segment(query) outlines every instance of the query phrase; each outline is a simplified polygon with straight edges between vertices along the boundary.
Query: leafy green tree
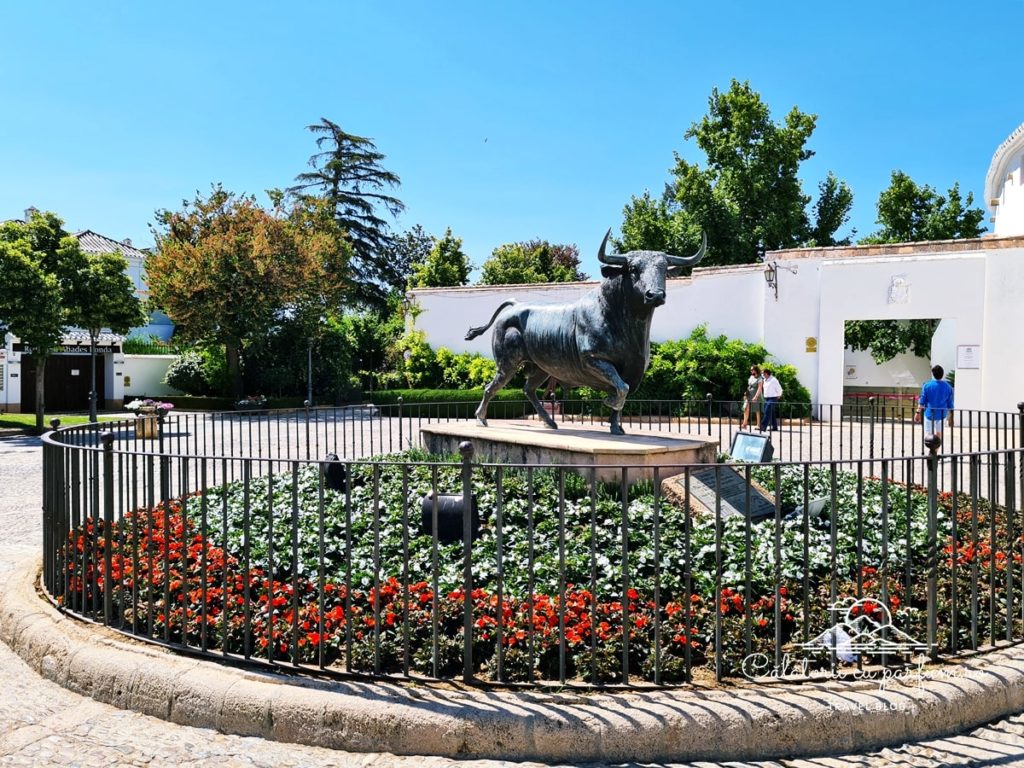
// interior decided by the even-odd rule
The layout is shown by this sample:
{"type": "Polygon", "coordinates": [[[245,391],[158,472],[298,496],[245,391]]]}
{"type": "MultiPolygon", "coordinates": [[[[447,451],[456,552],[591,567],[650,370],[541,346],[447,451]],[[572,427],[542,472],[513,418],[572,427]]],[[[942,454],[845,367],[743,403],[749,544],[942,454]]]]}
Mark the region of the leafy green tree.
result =
{"type": "Polygon", "coordinates": [[[855,350],[869,350],[876,363],[881,364],[905,352],[910,351],[917,356],[926,358],[930,356],[931,340],[939,320],[925,319],[921,320],[886,320],[846,321],[845,326],[845,345],[855,350]]]}
{"type": "Polygon", "coordinates": [[[417,224],[400,235],[393,237],[389,251],[389,258],[400,274],[411,275],[414,264],[422,264],[426,261],[434,247],[436,238],[429,234],[421,225],[417,224]]]}
{"type": "Polygon", "coordinates": [[[698,247],[702,230],[708,237],[708,252],[704,264],[754,263],[761,248],[772,250],[799,246],[807,243],[826,244],[838,243],[835,234],[848,218],[853,196],[847,185],[831,175],[822,183],[813,223],[807,211],[811,198],[804,194],[798,174],[801,163],[815,154],[805,147],[815,127],[817,117],[792,108],[780,124],[773,121],[768,107],[748,83],[733,80],[728,91],[712,90],[708,113],[684,133],[706,154],[706,167],[686,161],[677,152],[671,178],[660,200],[654,200],[648,192],[625,205],[621,249],[656,249],[678,254],[691,252],[698,247]]]}
{"type": "Polygon", "coordinates": [[[587,275],[580,270],[579,250],[575,244],[552,244],[544,240],[535,239],[528,241],[502,245],[492,251],[492,256],[483,264],[479,283],[483,285],[496,285],[579,281],[587,279],[587,275]]]}
{"type": "Polygon", "coordinates": [[[127,334],[131,327],[145,324],[146,317],[140,301],[136,295],[134,285],[127,273],[128,264],[121,253],[85,253],[85,261],[75,280],[74,296],[71,302],[69,318],[73,324],[86,330],[90,336],[91,384],[89,409],[91,420],[96,421],[97,394],[95,389],[96,339],[105,327],[118,334],[127,334]]]}
{"type": "Polygon", "coordinates": [[[860,243],[888,243],[969,238],[979,237],[985,230],[983,224],[984,212],[981,208],[973,207],[973,194],[968,193],[965,200],[961,195],[958,181],[953,185],[944,196],[928,185],[918,185],[904,172],[896,170],[891,173],[890,186],[881,193],[877,205],[879,230],[864,239],[860,243]]]}
{"type": "Polygon", "coordinates": [[[45,367],[49,356],[70,324],[78,276],[87,261],[76,239],[63,230],[63,221],[53,213],[35,213],[27,222],[5,222],[0,228],[0,331],[13,333],[31,350],[36,363],[35,411],[37,431],[43,429],[45,402],[45,367]]]}
{"type": "Polygon", "coordinates": [[[808,239],[805,245],[816,247],[846,246],[851,244],[854,230],[847,237],[836,238],[836,232],[848,222],[853,202],[853,194],[848,186],[829,171],[826,177],[819,185],[819,196],[814,205],[814,222],[808,234],[808,239]]]}
{"type": "Polygon", "coordinates": [[[449,227],[443,237],[435,242],[425,261],[412,264],[412,275],[410,279],[410,288],[463,286],[467,284],[472,267],[467,256],[462,250],[462,239],[454,237],[449,227]]]}
{"type": "Polygon", "coordinates": [[[387,191],[400,186],[400,177],[381,166],[386,156],[378,151],[372,139],[347,133],[337,124],[323,117],[320,122],[306,127],[316,136],[317,152],[308,160],[312,170],[296,176],[297,184],[288,190],[289,194],[300,199],[319,197],[326,201],[338,226],[345,232],[352,249],[350,264],[353,287],[351,299],[378,307],[383,307],[388,293],[405,289],[408,264],[397,263],[391,257],[393,242],[387,222],[377,213],[382,209],[394,218],[404,209],[404,204],[387,191]]]}
{"type": "Polygon", "coordinates": [[[347,281],[349,249],[345,239],[315,201],[302,201],[290,209],[265,210],[250,196],[237,196],[215,185],[208,198],[197,195],[193,202],[184,201],[182,210],[157,212],[156,252],[147,259],[146,270],[153,305],[167,312],[185,338],[203,344],[224,344],[233,396],[243,395],[242,356],[244,347],[279,324],[283,317],[316,317],[327,308],[340,305],[351,289],[347,281]]]}

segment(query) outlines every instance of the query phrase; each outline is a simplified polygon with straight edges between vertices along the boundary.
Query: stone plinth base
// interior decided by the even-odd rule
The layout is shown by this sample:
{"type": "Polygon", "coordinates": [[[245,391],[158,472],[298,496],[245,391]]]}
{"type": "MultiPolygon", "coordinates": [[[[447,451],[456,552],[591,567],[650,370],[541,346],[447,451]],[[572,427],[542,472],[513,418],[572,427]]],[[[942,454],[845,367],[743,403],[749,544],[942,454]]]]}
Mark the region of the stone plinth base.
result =
{"type": "Polygon", "coordinates": [[[663,478],[678,473],[675,468],[685,465],[715,463],[718,441],[710,437],[685,435],[665,436],[640,433],[621,436],[610,435],[606,426],[577,426],[553,430],[535,422],[492,422],[488,428],[472,422],[437,423],[420,426],[422,446],[433,454],[457,454],[459,443],[468,440],[474,445],[474,461],[535,465],[546,464],[580,466],[599,466],[597,477],[601,482],[621,481],[621,467],[628,466],[627,482],[653,477],[653,466],[667,467],[660,473],[663,478]]]}

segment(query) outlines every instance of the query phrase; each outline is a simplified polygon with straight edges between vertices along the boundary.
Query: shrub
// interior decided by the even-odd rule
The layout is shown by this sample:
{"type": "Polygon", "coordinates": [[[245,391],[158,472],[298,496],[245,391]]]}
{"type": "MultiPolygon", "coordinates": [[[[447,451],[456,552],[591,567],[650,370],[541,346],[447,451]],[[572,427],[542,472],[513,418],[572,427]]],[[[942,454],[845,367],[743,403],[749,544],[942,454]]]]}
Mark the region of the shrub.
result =
{"type": "MultiPolygon", "coordinates": [[[[638,389],[630,397],[635,400],[674,400],[703,401],[709,392],[715,401],[741,401],[751,366],[768,364],[782,385],[784,394],[783,401],[788,404],[810,404],[810,393],[799,381],[795,367],[771,362],[771,356],[763,345],[729,338],[724,335],[709,338],[706,325],[700,325],[685,339],[652,344],[650,365],[638,389]]],[[[578,395],[585,399],[603,398],[603,394],[588,388],[581,388],[578,395]]],[[[799,409],[792,412],[793,417],[807,414],[799,409]]]]}
{"type": "Polygon", "coordinates": [[[435,357],[435,363],[440,372],[440,385],[450,388],[465,386],[472,388],[482,388],[494,377],[496,370],[496,365],[493,360],[474,353],[455,353],[446,347],[442,347],[437,350],[435,357]]]}
{"type": "Polygon", "coordinates": [[[170,364],[163,382],[189,395],[208,396],[222,395],[228,389],[228,378],[226,361],[220,350],[194,348],[183,353],[170,364]]]}

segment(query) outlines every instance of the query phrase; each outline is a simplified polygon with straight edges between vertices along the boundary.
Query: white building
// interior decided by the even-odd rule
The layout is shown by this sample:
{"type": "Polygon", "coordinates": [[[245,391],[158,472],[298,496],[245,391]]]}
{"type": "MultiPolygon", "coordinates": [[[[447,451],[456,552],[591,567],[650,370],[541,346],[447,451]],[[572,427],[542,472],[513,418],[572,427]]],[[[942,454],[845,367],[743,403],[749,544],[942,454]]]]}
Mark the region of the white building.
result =
{"type": "MultiPolygon", "coordinates": [[[[96,375],[98,404],[101,409],[119,409],[126,397],[135,394],[162,394],[174,391],[160,384],[170,357],[154,366],[154,360],[134,360],[135,356],[125,356],[122,351],[122,336],[103,332],[97,340],[97,368],[96,375]]],[[[47,362],[45,388],[46,409],[50,412],[87,410],[91,378],[91,359],[88,333],[71,329],[63,338],[59,351],[52,354],[47,362]]],[[[35,365],[32,356],[16,336],[7,334],[0,352],[0,412],[32,412],[35,406],[35,365]]],[[[134,284],[136,295],[144,301],[149,295],[144,278],[145,252],[134,247],[130,240],[118,241],[90,230],[74,233],[83,251],[90,253],[119,252],[128,262],[127,272],[134,284]]],[[[131,329],[130,335],[153,335],[162,340],[170,339],[174,326],[165,314],[157,312],[151,314],[148,326],[131,329]]],[[[37,210],[29,207],[25,212],[26,221],[37,210]]]]}
{"type": "Polygon", "coordinates": [[[999,146],[994,155],[985,181],[985,201],[992,214],[989,220],[994,236],[1017,235],[1024,234],[1024,124],[1022,124],[999,146]]]}

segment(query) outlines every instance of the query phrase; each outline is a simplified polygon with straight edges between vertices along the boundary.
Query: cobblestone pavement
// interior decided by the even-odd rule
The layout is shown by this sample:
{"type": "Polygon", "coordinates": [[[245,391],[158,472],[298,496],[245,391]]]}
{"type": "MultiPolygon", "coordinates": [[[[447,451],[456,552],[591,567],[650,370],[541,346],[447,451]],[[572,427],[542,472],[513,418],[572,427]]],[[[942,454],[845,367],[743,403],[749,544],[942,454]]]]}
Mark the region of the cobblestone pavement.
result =
{"type": "MultiPolygon", "coordinates": [[[[0,766],[260,766],[317,768],[321,766],[368,766],[496,768],[503,766],[540,768],[542,764],[491,760],[451,760],[443,758],[348,753],[221,734],[213,731],[174,725],[161,720],[101,704],[68,691],[35,675],[12,651],[0,643],[0,766]]],[[[858,755],[726,765],[799,768],[881,766],[940,766],[953,765],[1024,766],[1024,713],[957,736],[858,755]]],[[[39,440],[28,438],[0,438],[0,576],[8,574],[15,565],[36,554],[40,543],[40,463],[39,440]]],[[[695,763],[690,766],[716,766],[712,763],[695,763]]]]}

